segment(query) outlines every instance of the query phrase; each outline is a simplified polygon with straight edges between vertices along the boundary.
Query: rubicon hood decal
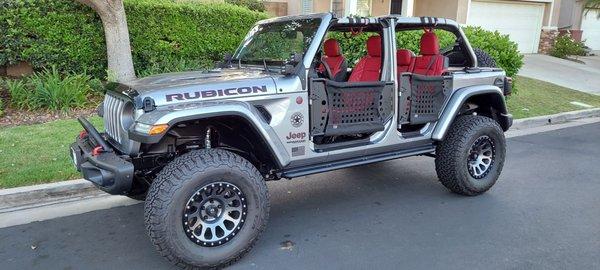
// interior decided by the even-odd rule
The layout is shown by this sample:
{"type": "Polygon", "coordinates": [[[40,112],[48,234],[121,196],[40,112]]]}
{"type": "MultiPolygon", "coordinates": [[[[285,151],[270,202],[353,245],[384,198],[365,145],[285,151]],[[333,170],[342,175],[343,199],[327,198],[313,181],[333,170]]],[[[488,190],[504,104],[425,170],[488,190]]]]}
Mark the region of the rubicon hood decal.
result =
{"type": "Polygon", "coordinates": [[[130,88],[136,90],[139,94],[138,99],[143,100],[150,97],[155,103],[155,106],[169,105],[181,103],[223,99],[231,99],[244,98],[261,95],[269,95],[277,93],[277,88],[272,74],[241,70],[226,70],[218,72],[191,72],[167,74],[144,78],[131,83],[130,88]]]}
{"type": "Polygon", "coordinates": [[[189,100],[228,96],[227,97],[233,96],[253,94],[262,93],[268,93],[266,84],[261,86],[256,86],[234,87],[222,89],[210,90],[205,90],[190,92],[168,94],[165,96],[166,102],[179,101],[189,100]]]}

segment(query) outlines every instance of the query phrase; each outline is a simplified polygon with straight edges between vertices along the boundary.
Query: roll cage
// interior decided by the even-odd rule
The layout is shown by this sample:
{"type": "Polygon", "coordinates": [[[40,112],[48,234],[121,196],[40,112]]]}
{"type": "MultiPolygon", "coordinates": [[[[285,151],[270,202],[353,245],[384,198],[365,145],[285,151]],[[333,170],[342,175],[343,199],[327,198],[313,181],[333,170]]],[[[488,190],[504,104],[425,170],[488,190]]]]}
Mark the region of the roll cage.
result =
{"type": "MultiPolygon", "coordinates": [[[[346,17],[338,18],[332,13],[320,13],[300,16],[287,16],[263,20],[260,21],[256,24],[264,24],[268,23],[311,18],[321,19],[321,23],[316,33],[313,41],[304,54],[302,62],[304,68],[309,68],[317,54],[321,50],[321,46],[327,34],[332,27],[338,28],[364,28],[368,31],[371,31],[375,24],[380,24],[392,34],[401,31],[417,30],[427,28],[439,29],[447,31],[455,35],[457,44],[465,55],[466,61],[465,68],[477,68],[477,59],[468,40],[465,36],[459,24],[452,20],[444,18],[430,17],[403,17],[399,15],[389,15],[377,17],[346,17]]],[[[384,46],[391,46],[396,45],[390,40],[385,41],[384,46]]]]}

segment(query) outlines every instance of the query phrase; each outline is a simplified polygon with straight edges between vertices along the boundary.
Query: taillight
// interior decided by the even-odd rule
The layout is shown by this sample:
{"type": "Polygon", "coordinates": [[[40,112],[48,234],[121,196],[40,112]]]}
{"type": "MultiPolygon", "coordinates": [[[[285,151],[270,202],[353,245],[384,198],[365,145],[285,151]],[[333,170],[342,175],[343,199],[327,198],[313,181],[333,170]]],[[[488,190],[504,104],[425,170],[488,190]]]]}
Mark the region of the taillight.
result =
{"type": "Polygon", "coordinates": [[[504,82],[504,88],[503,86],[504,95],[507,96],[511,95],[513,86],[513,81],[511,77],[505,77],[504,82]]]}

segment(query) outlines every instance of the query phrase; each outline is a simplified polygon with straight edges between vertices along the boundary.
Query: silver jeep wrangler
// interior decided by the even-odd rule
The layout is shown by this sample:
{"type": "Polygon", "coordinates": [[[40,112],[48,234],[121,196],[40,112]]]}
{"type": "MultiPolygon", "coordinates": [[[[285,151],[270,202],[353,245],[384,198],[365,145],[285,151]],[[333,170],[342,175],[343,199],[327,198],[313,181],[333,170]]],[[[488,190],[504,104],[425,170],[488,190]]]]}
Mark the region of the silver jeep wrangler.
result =
{"type": "Polygon", "coordinates": [[[417,155],[433,156],[439,181],[453,192],[469,196],[477,195],[489,190],[499,177],[505,158],[505,140],[503,132],[512,125],[512,117],[507,110],[504,97],[511,92],[511,81],[486,53],[472,47],[456,22],[441,18],[410,18],[393,15],[375,18],[336,18],[330,13],[274,18],[258,22],[250,31],[234,54],[228,56],[214,70],[166,74],[144,78],[125,84],[110,84],[99,113],[104,120],[104,132],[100,133],[84,118],[79,119],[84,129],[70,148],[73,161],[84,177],[106,192],[144,200],[146,229],[153,243],[164,257],[180,266],[190,268],[212,268],[231,264],[248,252],[266,226],[269,213],[269,197],[265,181],[297,177],[381,161],[417,155]],[[437,35],[444,31],[455,39],[453,44],[441,50],[437,35]],[[364,51],[364,55],[345,55],[343,49],[358,44],[364,51]],[[395,34],[402,31],[414,31],[417,41],[404,40],[395,34]],[[399,44],[418,43],[420,35],[420,52],[413,53],[399,44]]]}

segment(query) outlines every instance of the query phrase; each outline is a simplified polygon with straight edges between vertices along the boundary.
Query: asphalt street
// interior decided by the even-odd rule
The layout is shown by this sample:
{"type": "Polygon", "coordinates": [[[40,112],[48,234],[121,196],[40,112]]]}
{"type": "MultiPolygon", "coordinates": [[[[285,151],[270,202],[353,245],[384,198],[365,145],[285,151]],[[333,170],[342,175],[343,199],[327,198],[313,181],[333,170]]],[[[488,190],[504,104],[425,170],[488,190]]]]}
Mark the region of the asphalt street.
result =
{"type": "MultiPolygon", "coordinates": [[[[489,192],[477,197],[464,197],[452,194],[436,181],[433,158],[416,157],[353,168],[285,181],[270,182],[271,206],[270,222],[262,238],[249,254],[231,268],[238,269],[600,269],[600,123],[597,123],[508,139],[508,156],[501,178],[489,192]]],[[[147,238],[143,222],[143,204],[137,204],[0,229],[0,269],[175,269],[158,254],[147,238]]]]}

